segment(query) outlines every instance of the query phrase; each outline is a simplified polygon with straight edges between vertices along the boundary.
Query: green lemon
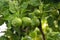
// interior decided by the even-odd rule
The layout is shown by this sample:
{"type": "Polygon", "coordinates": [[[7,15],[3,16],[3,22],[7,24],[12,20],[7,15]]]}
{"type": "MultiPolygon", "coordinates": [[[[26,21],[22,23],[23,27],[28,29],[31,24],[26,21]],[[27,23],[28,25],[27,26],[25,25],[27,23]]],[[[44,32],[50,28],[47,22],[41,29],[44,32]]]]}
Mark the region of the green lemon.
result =
{"type": "Polygon", "coordinates": [[[15,17],[12,21],[12,25],[16,27],[17,26],[21,26],[22,24],[22,20],[21,19],[16,17],[16,19],[15,17]]]}
{"type": "Polygon", "coordinates": [[[37,17],[33,17],[32,20],[32,25],[37,27],[38,25],[39,27],[40,22],[38,18],[37,17]]]}
{"type": "Polygon", "coordinates": [[[31,26],[32,21],[31,18],[27,17],[23,17],[22,19],[24,27],[25,26],[31,26]]]}

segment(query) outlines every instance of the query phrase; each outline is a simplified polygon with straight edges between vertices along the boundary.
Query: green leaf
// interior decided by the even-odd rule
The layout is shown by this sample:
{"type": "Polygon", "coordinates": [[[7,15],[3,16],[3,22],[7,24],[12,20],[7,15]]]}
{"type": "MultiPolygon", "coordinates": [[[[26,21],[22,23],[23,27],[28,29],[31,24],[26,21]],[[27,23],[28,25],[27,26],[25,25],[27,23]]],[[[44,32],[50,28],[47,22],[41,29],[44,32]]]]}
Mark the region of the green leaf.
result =
{"type": "MultiPolygon", "coordinates": [[[[4,22],[4,21],[3,17],[0,17],[0,27],[4,22]]],[[[1,16],[1,15],[0,14],[0,16],[1,16]]]]}
{"type": "Polygon", "coordinates": [[[24,38],[23,36],[21,40],[32,40],[30,36],[25,36],[24,38]]]}
{"type": "Polygon", "coordinates": [[[60,40],[60,33],[58,32],[50,32],[52,33],[48,33],[46,36],[46,40],[60,40]]]}
{"type": "Polygon", "coordinates": [[[9,1],[9,9],[12,13],[16,13],[19,9],[18,5],[18,1],[9,1]]]}
{"type": "Polygon", "coordinates": [[[3,36],[1,38],[0,36],[0,40],[9,40],[7,37],[3,36]]]}
{"type": "Polygon", "coordinates": [[[30,5],[35,6],[39,6],[40,2],[40,0],[30,0],[29,3],[30,5]]]}
{"type": "Polygon", "coordinates": [[[20,7],[21,14],[22,13],[24,13],[25,12],[28,5],[28,2],[23,2],[20,7]]]}

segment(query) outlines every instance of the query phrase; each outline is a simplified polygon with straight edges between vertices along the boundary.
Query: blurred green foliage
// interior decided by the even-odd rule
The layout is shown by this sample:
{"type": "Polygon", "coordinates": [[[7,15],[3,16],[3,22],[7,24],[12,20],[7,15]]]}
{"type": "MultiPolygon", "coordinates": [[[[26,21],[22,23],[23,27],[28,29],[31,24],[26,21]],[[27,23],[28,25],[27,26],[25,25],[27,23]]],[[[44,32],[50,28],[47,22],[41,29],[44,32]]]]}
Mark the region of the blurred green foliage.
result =
{"type": "Polygon", "coordinates": [[[4,36],[0,37],[0,40],[42,40],[43,38],[42,37],[43,35],[41,33],[40,27],[39,29],[38,26],[42,25],[41,28],[42,26],[42,30],[45,35],[45,37],[46,39],[44,40],[60,40],[60,0],[0,0],[0,25],[1,25],[5,22],[7,25],[7,29],[8,27],[7,31],[6,31],[4,36]],[[11,20],[16,20],[14,22],[11,20]]]}

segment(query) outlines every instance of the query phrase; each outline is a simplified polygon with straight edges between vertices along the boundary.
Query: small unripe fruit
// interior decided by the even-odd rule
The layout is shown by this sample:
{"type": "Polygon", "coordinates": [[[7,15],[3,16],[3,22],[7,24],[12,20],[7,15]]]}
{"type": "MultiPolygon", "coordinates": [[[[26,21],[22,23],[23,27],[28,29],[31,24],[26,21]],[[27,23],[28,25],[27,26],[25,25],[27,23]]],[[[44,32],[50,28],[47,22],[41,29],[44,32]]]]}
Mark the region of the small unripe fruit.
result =
{"type": "Polygon", "coordinates": [[[22,20],[21,19],[16,17],[16,19],[15,17],[12,21],[12,26],[17,27],[18,25],[18,27],[22,25],[22,20]]]}
{"type": "Polygon", "coordinates": [[[22,19],[24,27],[25,26],[31,26],[32,20],[28,17],[23,17],[22,19]]]}
{"type": "Polygon", "coordinates": [[[37,17],[33,17],[32,20],[32,25],[37,27],[38,25],[39,27],[40,22],[38,18],[37,17]]]}

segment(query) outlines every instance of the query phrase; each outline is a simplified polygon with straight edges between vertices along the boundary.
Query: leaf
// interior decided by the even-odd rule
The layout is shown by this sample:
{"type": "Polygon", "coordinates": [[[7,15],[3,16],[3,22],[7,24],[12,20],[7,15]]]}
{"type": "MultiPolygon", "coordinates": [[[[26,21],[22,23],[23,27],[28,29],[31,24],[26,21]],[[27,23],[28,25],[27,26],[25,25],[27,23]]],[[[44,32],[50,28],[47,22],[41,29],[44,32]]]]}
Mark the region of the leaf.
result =
{"type": "Polygon", "coordinates": [[[60,9],[60,2],[57,4],[57,8],[60,9]]]}
{"type": "Polygon", "coordinates": [[[24,38],[23,36],[21,40],[32,40],[30,36],[25,36],[24,38]]]}
{"type": "Polygon", "coordinates": [[[49,27],[54,27],[54,22],[53,24],[54,20],[52,17],[50,17],[47,19],[49,27]]]}
{"type": "Polygon", "coordinates": [[[57,29],[54,24],[54,18],[50,16],[51,17],[48,17],[47,21],[48,25],[53,31],[57,31],[57,29]]]}
{"type": "Polygon", "coordinates": [[[60,33],[58,32],[49,32],[51,33],[47,33],[46,38],[46,40],[60,40],[60,33]]]}
{"type": "Polygon", "coordinates": [[[0,0],[0,12],[2,12],[8,9],[8,2],[5,0],[0,0]]]}
{"type": "Polygon", "coordinates": [[[9,3],[9,9],[12,13],[16,13],[19,9],[18,5],[18,1],[12,1],[10,0],[9,3]]]}
{"type": "Polygon", "coordinates": [[[39,6],[40,2],[40,0],[30,0],[29,3],[30,5],[35,6],[39,6]]]}
{"type": "Polygon", "coordinates": [[[7,37],[3,36],[1,38],[0,36],[0,40],[9,40],[7,37]]]}
{"type": "Polygon", "coordinates": [[[24,13],[25,12],[28,5],[28,3],[27,2],[23,2],[20,7],[21,14],[22,13],[24,13]]]}

